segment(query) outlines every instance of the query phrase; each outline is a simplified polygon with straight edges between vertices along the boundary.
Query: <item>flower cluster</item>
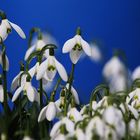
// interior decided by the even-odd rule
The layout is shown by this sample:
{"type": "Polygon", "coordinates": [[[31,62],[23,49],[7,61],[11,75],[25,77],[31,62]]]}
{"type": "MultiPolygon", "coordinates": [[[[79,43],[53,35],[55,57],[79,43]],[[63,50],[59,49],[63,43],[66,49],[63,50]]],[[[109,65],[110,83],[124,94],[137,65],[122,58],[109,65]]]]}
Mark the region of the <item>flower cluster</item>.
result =
{"type": "Polygon", "coordinates": [[[105,65],[103,69],[103,75],[105,79],[105,83],[95,87],[90,95],[90,100],[88,104],[81,104],[79,98],[79,94],[75,87],[74,82],[75,67],[84,53],[86,55],[96,62],[100,61],[103,58],[99,49],[94,43],[89,44],[88,42],[83,39],[80,28],[77,28],[76,35],[65,42],[62,48],[62,53],[69,53],[72,67],[70,72],[68,72],[55,55],[57,47],[57,45],[52,42],[48,43],[44,39],[44,35],[39,28],[32,28],[30,32],[28,47],[24,59],[20,63],[20,72],[16,75],[11,84],[11,89],[8,91],[7,80],[7,73],[9,69],[9,61],[6,52],[5,40],[6,40],[13,27],[22,38],[25,38],[25,34],[19,26],[9,21],[6,15],[3,11],[0,11],[0,15],[2,20],[0,26],[0,44],[3,48],[0,52],[0,63],[2,67],[2,72],[0,76],[0,100],[2,108],[2,111],[0,115],[0,134],[1,140],[15,139],[20,140],[46,139],[57,140],[127,140],[134,139],[139,140],[140,134],[140,70],[139,66],[131,75],[127,67],[121,60],[118,55],[113,56],[105,65]],[[55,83],[49,93],[44,87],[51,83],[55,83]],[[37,38],[34,42],[34,38],[37,38]]]}

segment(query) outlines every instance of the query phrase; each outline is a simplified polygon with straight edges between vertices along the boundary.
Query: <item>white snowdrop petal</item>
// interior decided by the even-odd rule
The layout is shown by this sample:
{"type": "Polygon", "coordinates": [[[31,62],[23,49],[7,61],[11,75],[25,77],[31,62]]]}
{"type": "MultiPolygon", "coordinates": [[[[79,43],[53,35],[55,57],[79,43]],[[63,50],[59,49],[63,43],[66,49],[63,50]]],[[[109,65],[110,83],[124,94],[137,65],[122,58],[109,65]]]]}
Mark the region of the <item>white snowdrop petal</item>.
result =
{"type": "Polygon", "coordinates": [[[74,46],[75,46],[76,42],[75,38],[72,38],[67,41],[65,43],[62,50],[63,53],[67,53],[71,51],[74,46]]]}
{"type": "Polygon", "coordinates": [[[21,28],[17,25],[16,24],[9,21],[8,21],[10,24],[15,30],[19,35],[21,38],[25,39],[26,38],[25,34],[21,28]]]}
{"type": "Polygon", "coordinates": [[[18,75],[13,79],[11,86],[11,91],[13,91],[18,87],[19,81],[20,76],[22,72],[20,71],[18,75]]]}
{"type": "Polygon", "coordinates": [[[30,69],[29,69],[28,73],[29,73],[32,78],[33,78],[37,71],[37,67],[39,67],[39,63],[38,62],[30,69]]]}
{"type": "Polygon", "coordinates": [[[18,88],[15,92],[12,98],[12,102],[14,102],[18,97],[23,89],[23,86],[22,86],[18,88]]]}
{"type": "Polygon", "coordinates": [[[55,64],[56,68],[59,74],[62,79],[62,80],[67,81],[68,79],[67,73],[64,67],[61,63],[57,61],[55,57],[54,56],[55,64]]]}
{"type": "Polygon", "coordinates": [[[85,40],[81,39],[81,44],[84,51],[88,56],[91,56],[91,50],[90,46],[85,40]]]}
{"type": "Polygon", "coordinates": [[[63,118],[63,122],[66,126],[67,131],[71,133],[72,132],[74,131],[74,123],[70,120],[67,118],[63,118]]]}
{"type": "Polygon", "coordinates": [[[41,110],[38,118],[38,122],[40,122],[44,120],[46,116],[46,111],[48,106],[44,106],[46,107],[42,108],[42,110],[41,110]]]}
{"type": "Polygon", "coordinates": [[[60,121],[56,123],[55,123],[52,128],[50,134],[51,137],[54,137],[56,134],[61,125],[61,121],[60,121]]]}
{"type": "Polygon", "coordinates": [[[46,116],[47,120],[51,121],[55,118],[57,110],[56,109],[55,103],[54,102],[50,102],[48,105],[48,107],[46,111],[46,116]]]}
{"type": "Polygon", "coordinates": [[[132,76],[133,81],[134,80],[140,78],[140,66],[139,66],[133,71],[132,76]]]}
{"type": "MultiPolygon", "coordinates": [[[[2,39],[2,41],[5,41],[8,35],[6,26],[5,25],[3,21],[3,19],[0,25],[0,36],[2,39]]],[[[1,41],[1,40],[0,39],[0,41],[1,41]]]]}
{"type": "Polygon", "coordinates": [[[56,70],[50,71],[47,69],[47,71],[46,71],[44,76],[42,77],[49,81],[51,82],[51,80],[52,82],[55,76],[57,71],[56,70]]]}
{"type": "Polygon", "coordinates": [[[26,61],[31,54],[32,54],[36,47],[36,45],[34,45],[30,47],[26,52],[24,59],[26,61]]]}
{"type": "Polygon", "coordinates": [[[129,109],[136,119],[140,116],[139,115],[136,109],[129,105],[128,106],[129,109]]]}
{"type": "Polygon", "coordinates": [[[4,100],[4,94],[3,87],[4,86],[0,85],[0,102],[3,102],[4,100]]]}
{"type": "Polygon", "coordinates": [[[81,54],[82,56],[83,51],[82,50],[78,51],[80,50],[71,50],[69,56],[70,54],[70,58],[73,64],[76,64],[80,58],[81,54]]]}
{"type": "Polygon", "coordinates": [[[35,100],[35,92],[32,86],[31,85],[30,83],[25,90],[26,90],[26,92],[28,99],[32,102],[36,101],[35,100]]]}
{"type": "Polygon", "coordinates": [[[38,68],[37,75],[36,74],[36,79],[39,80],[44,76],[48,63],[48,59],[43,62],[41,64],[38,68]]]}

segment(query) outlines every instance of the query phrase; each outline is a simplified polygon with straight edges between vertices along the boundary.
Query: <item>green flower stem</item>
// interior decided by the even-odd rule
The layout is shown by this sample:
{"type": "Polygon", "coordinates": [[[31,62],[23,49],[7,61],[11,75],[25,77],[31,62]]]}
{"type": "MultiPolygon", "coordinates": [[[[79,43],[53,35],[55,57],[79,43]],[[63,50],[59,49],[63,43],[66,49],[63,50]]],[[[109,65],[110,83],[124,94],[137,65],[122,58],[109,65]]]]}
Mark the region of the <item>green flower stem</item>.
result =
{"type": "MultiPolygon", "coordinates": [[[[39,82],[39,86],[40,98],[40,109],[44,108],[43,107],[43,80],[41,78],[39,82]]],[[[38,60],[39,64],[40,65],[42,61],[42,56],[38,56],[38,60]]]]}
{"type": "Polygon", "coordinates": [[[57,82],[51,94],[51,99],[49,100],[54,101],[54,98],[57,90],[62,80],[60,77],[57,81],[57,82]]]}
{"type": "Polygon", "coordinates": [[[74,73],[75,68],[75,64],[72,64],[72,67],[70,75],[68,81],[69,85],[68,90],[68,94],[66,94],[66,97],[64,109],[64,116],[66,116],[69,104],[70,103],[72,99],[71,94],[71,87],[73,83],[74,73]],[[68,100],[68,101],[67,102],[67,100],[68,100]]]}

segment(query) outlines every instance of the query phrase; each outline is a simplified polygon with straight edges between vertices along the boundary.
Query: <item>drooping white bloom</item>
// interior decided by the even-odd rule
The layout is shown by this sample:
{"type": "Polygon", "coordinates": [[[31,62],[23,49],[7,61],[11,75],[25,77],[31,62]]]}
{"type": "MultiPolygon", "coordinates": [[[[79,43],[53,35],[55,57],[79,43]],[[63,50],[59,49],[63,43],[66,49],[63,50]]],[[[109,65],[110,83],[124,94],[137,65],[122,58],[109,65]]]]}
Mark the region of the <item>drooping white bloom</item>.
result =
{"type": "Polygon", "coordinates": [[[54,125],[50,133],[50,137],[53,138],[54,138],[58,135],[60,134],[60,127],[63,125],[65,125],[66,129],[68,132],[69,133],[73,133],[74,131],[74,123],[66,117],[63,117],[65,118],[61,118],[63,119],[61,120],[54,124],[54,125]]]}
{"type": "Polygon", "coordinates": [[[22,91],[26,94],[28,99],[30,100],[28,101],[34,102],[35,101],[39,102],[39,96],[36,90],[32,85],[31,82],[26,81],[26,82],[19,87],[15,92],[12,98],[12,102],[14,102],[19,96],[22,91]]]}
{"type": "MultiPolygon", "coordinates": [[[[40,50],[46,45],[45,43],[42,39],[38,39],[36,43],[29,48],[26,52],[25,57],[24,59],[27,60],[30,55],[35,51],[40,50]]],[[[46,50],[43,55],[44,56],[47,58],[49,54],[49,52],[50,51],[46,50]]]]}
{"type": "Polygon", "coordinates": [[[91,56],[91,49],[88,43],[79,35],[75,35],[74,37],[65,42],[65,43],[62,50],[63,53],[67,53],[70,52],[70,58],[73,64],[76,64],[80,58],[80,57],[84,51],[88,56],[91,56]]]}
{"type": "Polygon", "coordinates": [[[88,117],[89,109],[88,110],[89,106],[89,103],[88,105],[84,105],[80,111],[80,113],[84,119],[85,118],[88,117]]]}
{"type": "Polygon", "coordinates": [[[38,122],[40,122],[44,120],[45,118],[49,121],[52,121],[56,116],[57,112],[57,108],[55,102],[50,102],[49,104],[42,109],[40,113],[38,118],[38,122]]]}
{"type": "Polygon", "coordinates": [[[136,109],[136,110],[140,111],[140,88],[136,88],[135,90],[130,93],[129,94],[126,99],[126,102],[136,109]]]}
{"type": "Polygon", "coordinates": [[[120,106],[121,111],[122,109],[123,114],[130,112],[136,119],[140,116],[139,115],[136,109],[132,106],[127,103],[123,103],[125,104],[121,103],[120,106]]]}
{"type": "Polygon", "coordinates": [[[95,117],[92,119],[91,119],[86,128],[86,132],[85,130],[86,136],[86,140],[91,140],[94,135],[96,135],[100,137],[100,139],[103,139],[104,137],[105,128],[105,124],[103,120],[96,116],[97,117],[95,117]]]}
{"type": "Polygon", "coordinates": [[[0,85],[0,102],[3,102],[4,100],[4,92],[3,87],[4,86],[0,85]]]}
{"type": "Polygon", "coordinates": [[[90,57],[93,61],[98,62],[102,60],[102,56],[101,52],[99,48],[95,43],[92,43],[90,44],[91,48],[91,57],[90,57]]]}
{"type": "Polygon", "coordinates": [[[106,123],[114,127],[115,127],[116,132],[118,137],[121,138],[123,138],[125,134],[125,124],[123,119],[123,115],[122,115],[121,111],[113,106],[109,106],[108,109],[107,107],[103,113],[103,118],[106,123]]]}
{"type": "Polygon", "coordinates": [[[69,119],[75,122],[81,121],[83,118],[79,111],[74,107],[72,108],[71,108],[69,112],[67,114],[69,119]]]}
{"type": "Polygon", "coordinates": [[[48,58],[43,62],[41,64],[38,69],[37,76],[37,80],[41,79],[46,73],[46,77],[48,81],[52,81],[53,80],[55,76],[57,71],[58,71],[59,74],[62,79],[62,80],[67,81],[68,79],[68,77],[65,69],[61,63],[53,56],[48,56],[48,58]]]}
{"type": "MultiPolygon", "coordinates": [[[[5,70],[8,71],[9,71],[9,61],[7,56],[5,56],[5,58],[6,64],[5,62],[6,65],[5,70]]],[[[3,67],[2,54],[1,50],[0,52],[0,63],[2,66],[3,67]]]]}
{"type": "MultiPolygon", "coordinates": [[[[80,103],[77,91],[75,89],[72,85],[71,87],[71,92],[74,98],[75,102],[75,103],[79,105],[80,103]]],[[[66,84],[67,91],[69,88],[69,84],[66,84]]]]}
{"type": "Polygon", "coordinates": [[[103,69],[103,76],[106,78],[110,77],[115,74],[121,74],[122,75],[126,73],[126,69],[124,64],[122,63],[118,57],[115,56],[111,58],[105,65],[103,69]]]}
{"type": "Polygon", "coordinates": [[[132,76],[133,81],[134,80],[140,78],[140,66],[139,66],[133,71],[132,76]]]}
{"type": "Polygon", "coordinates": [[[103,69],[103,75],[105,78],[110,88],[110,91],[114,93],[114,92],[126,90],[128,86],[130,81],[129,80],[129,73],[126,67],[125,66],[118,57],[115,56],[111,58],[105,65],[103,69]]]}
{"type": "Polygon", "coordinates": [[[22,29],[17,25],[11,22],[7,19],[2,19],[0,26],[0,37],[2,38],[3,42],[7,37],[9,33],[12,29],[13,27],[15,30],[19,35],[21,37],[24,39],[26,38],[26,37],[22,29]]]}
{"type": "Polygon", "coordinates": [[[78,128],[77,130],[76,128],[75,134],[76,138],[78,139],[76,140],[85,140],[86,138],[85,134],[82,129],[78,128]]]}

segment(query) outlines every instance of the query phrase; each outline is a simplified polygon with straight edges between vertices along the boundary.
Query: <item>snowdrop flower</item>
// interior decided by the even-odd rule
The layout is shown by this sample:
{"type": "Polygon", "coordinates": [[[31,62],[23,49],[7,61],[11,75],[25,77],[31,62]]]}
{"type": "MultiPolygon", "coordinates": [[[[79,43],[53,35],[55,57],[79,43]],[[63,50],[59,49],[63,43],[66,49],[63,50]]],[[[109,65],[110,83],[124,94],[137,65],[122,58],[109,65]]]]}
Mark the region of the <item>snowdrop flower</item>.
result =
{"type": "Polygon", "coordinates": [[[61,118],[63,119],[61,120],[54,124],[54,125],[50,133],[50,137],[53,138],[54,138],[58,135],[60,134],[60,127],[63,125],[65,125],[66,129],[68,133],[73,133],[74,131],[74,123],[66,117],[63,117],[65,118],[61,118]]]}
{"type": "Polygon", "coordinates": [[[115,127],[116,132],[118,137],[122,138],[123,136],[124,138],[125,132],[125,124],[123,120],[123,117],[121,111],[116,108],[112,106],[109,106],[103,113],[103,118],[106,123],[114,127],[115,127]]]}
{"type": "MultiPolygon", "coordinates": [[[[5,56],[6,65],[5,70],[8,71],[9,71],[9,61],[7,56],[5,56]]],[[[0,63],[2,66],[3,67],[2,54],[1,50],[0,52],[0,63]]]]}
{"type": "MultiPolygon", "coordinates": [[[[77,91],[75,89],[72,85],[71,87],[71,92],[74,98],[75,102],[75,103],[79,105],[80,103],[77,91]]],[[[67,91],[69,88],[69,84],[66,84],[67,91]]]]}
{"type": "MultiPolygon", "coordinates": [[[[46,45],[44,41],[42,39],[38,39],[36,43],[33,45],[26,51],[25,58],[24,57],[25,61],[26,61],[31,54],[36,51],[41,50],[42,50],[42,48],[46,45]]],[[[48,50],[46,50],[43,55],[44,56],[47,58],[49,54],[48,50]]]]}
{"type": "Polygon", "coordinates": [[[63,53],[67,53],[70,52],[70,58],[73,64],[76,64],[80,58],[80,57],[84,51],[88,56],[91,56],[91,49],[88,43],[81,37],[80,33],[79,33],[72,38],[65,42],[65,43],[62,50],[63,53]]]}
{"type": "Polygon", "coordinates": [[[126,97],[126,101],[129,105],[130,103],[132,107],[133,106],[136,110],[140,111],[140,88],[136,88],[135,90],[130,93],[129,94],[127,98],[126,97]]]}
{"type": "Polygon", "coordinates": [[[57,71],[58,71],[59,74],[62,79],[62,80],[67,81],[68,79],[68,77],[65,69],[61,63],[54,57],[56,56],[53,56],[49,55],[47,59],[43,62],[41,64],[38,69],[37,75],[36,79],[37,77],[37,80],[40,80],[46,73],[46,77],[48,81],[52,81],[53,80],[55,76],[57,71]]]}
{"type": "Polygon", "coordinates": [[[57,112],[57,108],[55,102],[53,102],[51,101],[48,105],[43,108],[40,113],[38,118],[38,122],[40,122],[44,120],[45,118],[49,121],[52,121],[56,116],[57,112]]]}
{"type": "Polygon", "coordinates": [[[118,57],[115,56],[111,58],[105,65],[103,69],[103,76],[106,78],[108,78],[112,76],[117,74],[121,75],[125,75],[126,74],[126,70],[125,66],[120,60],[118,57]]]}
{"type": "Polygon", "coordinates": [[[69,119],[75,122],[81,121],[83,118],[79,111],[74,107],[72,108],[71,108],[69,112],[67,114],[69,119]]]}
{"type": "Polygon", "coordinates": [[[34,102],[35,101],[39,102],[39,96],[36,90],[32,85],[30,81],[27,81],[19,87],[15,92],[12,98],[12,102],[14,102],[19,96],[22,91],[26,94],[28,99],[30,100],[28,101],[34,102]]]}
{"type": "Polygon", "coordinates": [[[80,111],[80,115],[81,114],[83,118],[87,118],[88,117],[89,109],[89,103],[88,105],[84,105],[80,111]]]}
{"type": "Polygon", "coordinates": [[[139,66],[133,71],[132,76],[133,81],[134,80],[140,78],[140,66],[139,66]]]}
{"type": "Polygon", "coordinates": [[[103,119],[102,121],[99,117],[95,116],[94,118],[90,120],[89,124],[87,125],[85,133],[86,135],[86,140],[91,140],[95,134],[96,135],[99,136],[102,140],[104,136],[105,126],[105,122],[104,124],[103,119]]]}
{"type": "Polygon", "coordinates": [[[102,56],[101,52],[99,48],[95,43],[92,43],[90,44],[91,48],[91,57],[90,57],[93,61],[97,62],[101,61],[102,57],[102,56]]]}
{"type": "Polygon", "coordinates": [[[0,102],[3,103],[4,101],[4,92],[2,83],[0,83],[0,102]]]}
{"type": "Polygon", "coordinates": [[[14,23],[11,22],[7,19],[5,14],[3,12],[2,22],[1,20],[0,29],[0,36],[2,39],[3,42],[7,37],[10,32],[11,32],[12,28],[14,28],[17,33],[18,33],[21,38],[25,39],[26,37],[23,31],[19,26],[14,23]]]}

